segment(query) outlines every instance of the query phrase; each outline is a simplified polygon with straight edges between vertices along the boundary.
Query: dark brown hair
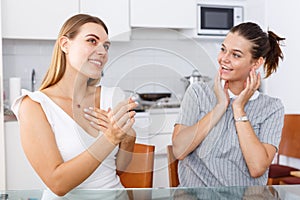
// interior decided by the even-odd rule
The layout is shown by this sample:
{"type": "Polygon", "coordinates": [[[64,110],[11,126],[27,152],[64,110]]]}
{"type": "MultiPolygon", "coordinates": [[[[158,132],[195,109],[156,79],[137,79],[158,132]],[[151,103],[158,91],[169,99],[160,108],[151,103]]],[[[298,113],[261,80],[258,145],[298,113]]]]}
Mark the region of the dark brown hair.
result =
{"type": "MultiPolygon", "coordinates": [[[[60,47],[59,43],[59,39],[60,37],[65,36],[71,39],[75,38],[81,26],[87,23],[95,23],[101,25],[104,29],[107,34],[108,34],[108,29],[104,22],[100,19],[98,17],[92,16],[85,14],[78,14],[69,18],[63,25],[60,31],[54,47],[51,63],[39,89],[40,90],[50,87],[52,85],[56,84],[63,76],[65,72],[66,66],[66,61],[65,54],[60,47]]],[[[89,80],[89,84],[92,85],[96,84],[100,80],[89,80]]]]}
{"type": "Polygon", "coordinates": [[[264,32],[260,27],[260,26],[255,23],[251,22],[245,22],[231,28],[230,33],[237,33],[241,36],[248,40],[253,44],[251,50],[252,58],[257,59],[263,57],[265,60],[264,66],[265,78],[269,77],[272,73],[276,71],[278,67],[279,59],[283,59],[283,54],[280,47],[280,41],[281,41],[286,39],[278,36],[272,31],[264,32]]]}

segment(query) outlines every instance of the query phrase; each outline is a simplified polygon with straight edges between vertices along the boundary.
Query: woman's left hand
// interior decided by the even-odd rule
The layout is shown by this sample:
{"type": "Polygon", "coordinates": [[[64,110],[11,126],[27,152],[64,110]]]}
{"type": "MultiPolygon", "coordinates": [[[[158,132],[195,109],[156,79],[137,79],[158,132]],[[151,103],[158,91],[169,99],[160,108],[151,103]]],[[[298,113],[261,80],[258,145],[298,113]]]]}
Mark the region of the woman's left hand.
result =
{"type": "Polygon", "coordinates": [[[245,83],[245,87],[244,89],[233,102],[232,106],[234,107],[232,108],[237,108],[244,109],[244,107],[251,97],[259,87],[261,82],[261,77],[259,72],[257,75],[254,69],[252,69],[245,83]]]}

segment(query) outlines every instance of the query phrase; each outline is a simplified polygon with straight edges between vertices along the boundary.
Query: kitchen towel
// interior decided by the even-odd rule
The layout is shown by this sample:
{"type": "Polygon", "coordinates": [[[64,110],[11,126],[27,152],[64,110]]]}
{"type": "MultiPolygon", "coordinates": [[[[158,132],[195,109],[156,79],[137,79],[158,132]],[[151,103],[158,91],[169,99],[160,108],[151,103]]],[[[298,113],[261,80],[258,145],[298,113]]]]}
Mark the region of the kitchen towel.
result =
{"type": "Polygon", "coordinates": [[[10,78],[9,79],[9,93],[10,105],[12,105],[13,101],[18,97],[20,96],[21,88],[21,78],[19,77],[12,77],[10,78]]]}

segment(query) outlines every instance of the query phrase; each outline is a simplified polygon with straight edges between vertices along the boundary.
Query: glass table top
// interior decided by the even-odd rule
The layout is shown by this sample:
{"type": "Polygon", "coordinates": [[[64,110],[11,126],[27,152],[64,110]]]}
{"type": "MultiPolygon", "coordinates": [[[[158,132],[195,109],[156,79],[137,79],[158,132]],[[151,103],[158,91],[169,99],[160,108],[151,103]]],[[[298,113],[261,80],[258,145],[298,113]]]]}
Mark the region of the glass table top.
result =
{"type": "Polygon", "coordinates": [[[12,190],[0,191],[0,200],[8,199],[11,200],[76,200],[94,200],[99,199],[103,200],[126,199],[143,199],[170,200],[174,199],[178,200],[219,199],[225,199],[236,200],[240,199],[269,200],[275,199],[286,200],[300,200],[300,185],[274,185],[272,186],[259,186],[237,187],[208,187],[186,188],[157,188],[147,189],[143,188],[129,189],[114,189],[74,190],[63,197],[46,197],[47,190],[12,190]]]}

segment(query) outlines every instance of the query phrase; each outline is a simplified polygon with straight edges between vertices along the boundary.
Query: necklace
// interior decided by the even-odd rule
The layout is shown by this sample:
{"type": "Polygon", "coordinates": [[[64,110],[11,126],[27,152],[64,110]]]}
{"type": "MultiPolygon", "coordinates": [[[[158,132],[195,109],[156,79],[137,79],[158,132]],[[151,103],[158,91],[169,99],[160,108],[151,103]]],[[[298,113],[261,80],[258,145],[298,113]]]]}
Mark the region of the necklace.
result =
{"type": "MultiPolygon", "coordinates": [[[[76,106],[78,109],[81,108],[81,104],[87,95],[88,93],[86,90],[85,93],[81,100],[80,99],[79,103],[75,104],[74,102],[74,95],[72,99],[71,97],[73,104],[77,105],[76,106]]],[[[61,88],[58,84],[56,84],[62,94],[64,94],[63,90],[61,88]]]]}

